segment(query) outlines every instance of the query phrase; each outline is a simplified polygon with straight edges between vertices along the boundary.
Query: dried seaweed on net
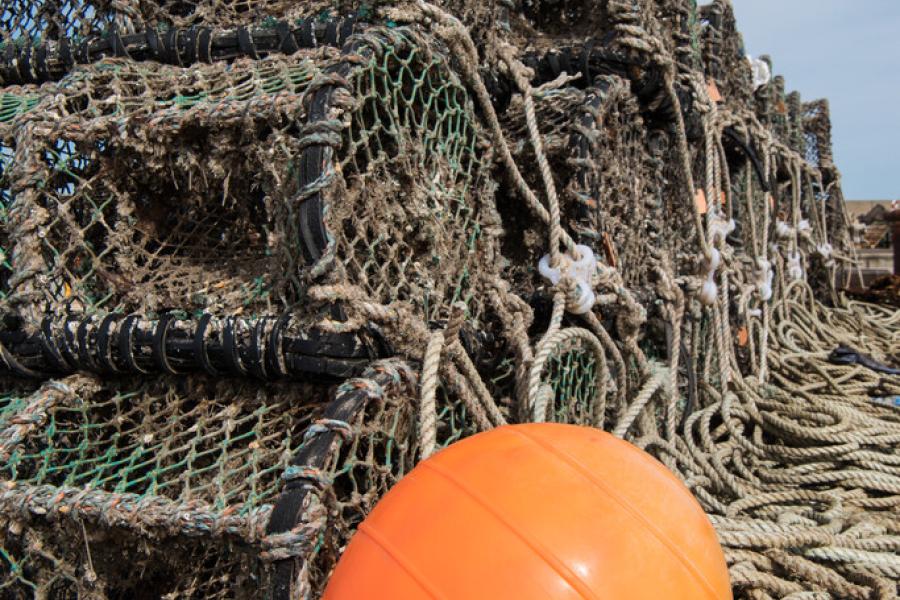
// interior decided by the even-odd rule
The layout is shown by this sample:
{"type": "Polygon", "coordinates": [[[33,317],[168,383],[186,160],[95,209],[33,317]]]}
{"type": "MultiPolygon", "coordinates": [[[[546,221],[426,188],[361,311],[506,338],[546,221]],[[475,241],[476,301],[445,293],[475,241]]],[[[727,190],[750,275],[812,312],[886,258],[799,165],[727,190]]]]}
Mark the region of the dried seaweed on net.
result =
{"type": "Polygon", "coordinates": [[[323,193],[325,224],[330,236],[322,264],[334,272],[326,274],[326,282],[345,281],[360,289],[378,303],[409,302],[426,320],[447,318],[449,305],[460,300],[466,304],[475,321],[484,312],[483,298],[476,293],[491,275],[494,237],[490,215],[493,183],[489,178],[487,145],[474,118],[470,97],[437,50],[411,36],[411,32],[385,32],[383,43],[374,38],[372,48],[366,51],[363,73],[355,76],[350,91],[357,108],[346,120],[341,152],[335,159],[335,183],[323,193]]]}
{"type": "Polygon", "coordinates": [[[24,594],[30,587],[53,598],[90,589],[100,597],[171,594],[175,597],[250,597],[267,576],[259,557],[265,525],[281,487],[281,477],[302,438],[303,431],[320,415],[326,395],[323,387],[238,384],[207,379],[159,380],[151,383],[107,382],[75,376],[45,385],[26,400],[18,418],[4,425],[0,446],[4,457],[2,503],[5,524],[0,538],[11,569],[3,584],[24,594]]]}

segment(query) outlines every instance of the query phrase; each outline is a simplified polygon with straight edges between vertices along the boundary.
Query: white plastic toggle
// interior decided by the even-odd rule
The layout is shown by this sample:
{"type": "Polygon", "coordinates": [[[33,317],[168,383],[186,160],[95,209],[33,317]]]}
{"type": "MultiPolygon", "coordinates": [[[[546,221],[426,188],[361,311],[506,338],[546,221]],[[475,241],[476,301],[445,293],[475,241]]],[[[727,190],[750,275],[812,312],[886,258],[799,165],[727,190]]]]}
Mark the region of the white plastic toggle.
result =
{"type": "Polygon", "coordinates": [[[831,244],[826,242],[821,244],[816,247],[817,252],[824,260],[826,266],[831,267],[835,265],[835,261],[833,257],[833,248],[831,244]]]}
{"type": "Polygon", "coordinates": [[[768,64],[764,61],[760,59],[755,59],[751,56],[747,54],[747,60],[749,61],[752,73],[753,87],[755,91],[761,87],[769,83],[771,79],[771,71],[768,64]]]}
{"type": "Polygon", "coordinates": [[[757,270],[756,268],[756,282],[758,292],[762,301],[767,302],[772,298],[773,292],[772,285],[774,278],[774,273],[772,269],[771,264],[767,259],[760,257],[756,259],[757,270]]]}
{"type": "Polygon", "coordinates": [[[710,222],[709,229],[711,241],[714,245],[718,241],[723,241],[737,228],[734,219],[726,220],[718,218],[710,222]]]}
{"type": "Polygon", "coordinates": [[[597,269],[597,261],[590,247],[583,245],[576,245],[576,251],[581,255],[577,261],[567,254],[561,255],[560,262],[557,269],[550,266],[550,255],[545,255],[540,259],[538,267],[539,273],[554,286],[558,285],[564,274],[576,281],[577,298],[574,302],[567,304],[567,310],[574,314],[587,314],[595,304],[596,297],[592,287],[592,281],[597,269]]]}
{"type": "Polygon", "coordinates": [[[776,226],[775,230],[776,234],[779,239],[786,239],[790,238],[793,232],[793,228],[789,226],[786,222],[779,220],[776,222],[776,226]]]}
{"type": "Polygon", "coordinates": [[[797,281],[803,279],[804,273],[801,263],[801,259],[800,254],[795,252],[788,257],[788,276],[793,281],[797,281]]]}
{"type": "Polygon", "coordinates": [[[713,247],[710,251],[710,257],[707,262],[706,279],[702,286],[699,298],[704,305],[709,306],[715,303],[718,293],[718,288],[715,279],[715,275],[721,263],[721,253],[713,247]]]}

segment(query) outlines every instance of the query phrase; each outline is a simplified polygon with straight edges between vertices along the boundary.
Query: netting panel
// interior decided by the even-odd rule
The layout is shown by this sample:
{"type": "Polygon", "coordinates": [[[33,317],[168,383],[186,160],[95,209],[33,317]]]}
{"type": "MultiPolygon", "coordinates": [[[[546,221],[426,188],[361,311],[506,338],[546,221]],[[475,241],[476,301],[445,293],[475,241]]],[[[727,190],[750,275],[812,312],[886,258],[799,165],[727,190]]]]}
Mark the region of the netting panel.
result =
{"type": "Polygon", "coordinates": [[[263,312],[276,310],[296,294],[297,251],[284,238],[287,185],[297,149],[296,127],[304,117],[303,98],[319,73],[311,55],[188,69],[111,60],[77,70],[50,93],[43,93],[39,111],[32,110],[14,123],[9,137],[17,149],[4,172],[14,191],[8,226],[16,234],[11,267],[17,276],[10,283],[14,305],[29,304],[29,320],[37,321],[40,314],[87,313],[104,310],[153,312],[165,308],[263,312]]]}
{"type": "Polygon", "coordinates": [[[481,313],[480,299],[475,294],[482,273],[489,270],[490,239],[482,236],[487,217],[483,209],[493,194],[487,170],[488,158],[468,93],[448,67],[446,58],[408,33],[386,32],[359,52],[366,60],[352,75],[351,93],[357,104],[347,121],[338,162],[341,179],[331,192],[326,223],[332,236],[341,276],[383,303],[398,301],[410,302],[429,319],[446,318],[449,305],[459,300],[469,304],[474,317],[481,313]]]}
{"type": "Polygon", "coordinates": [[[32,416],[7,432],[0,448],[7,454],[0,477],[4,486],[0,499],[6,519],[0,539],[11,572],[0,583],[20,592],[33,587],[42,593],[67,595],[93,581],[100,597],[123,597],[143,589],[159,596],[206,598],[251,596],[266,576],[256,548],[269,512],[282,485],[281,478],[310,424],[321,412],[326,390],[310,385],[254,385],[198,378],[176,380],[165,378],[146,384],[104,384],[75,377],[46,386],[18,404],[20,413],[32,416]]]}
{"type": "Polygon", "coordinates": [[[114,29],[120,34],[139,32],[148,27],[163,30],[201,25],[227,27],[255,23],[276,18],[296,18],[308,15],[327,14],[331,3],[321,2],[306,3],[303,7],[285,0],[262,0],[254,2],[247,0],[165,0],[157,1],[135,0],[116,1],[104,0],[10,0],[0,11],[0,42],[21,44],[68,38],[75,42],[91,36],[107,34],[114,29]]]}

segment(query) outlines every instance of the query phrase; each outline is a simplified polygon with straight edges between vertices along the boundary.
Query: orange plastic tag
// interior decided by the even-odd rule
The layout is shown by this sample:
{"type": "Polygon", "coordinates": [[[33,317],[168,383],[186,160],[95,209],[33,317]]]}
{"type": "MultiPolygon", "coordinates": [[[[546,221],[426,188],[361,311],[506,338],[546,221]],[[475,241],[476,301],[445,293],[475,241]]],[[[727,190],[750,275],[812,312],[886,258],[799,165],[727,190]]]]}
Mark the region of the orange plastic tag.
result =
{"type": "Polygon", "coordinates": [[[749,339],[749,333],[747,327],[743,325],[738,331],[738,344],[740,347],[744,347],[748,345],[749,339]]]}
{"type": "Polygon", "coordinates": [[[724,207],[727,205],[727,199],[725,191],[721,191],[720,194],[721,206],[724,207]]]}
{"type": "Polygon", "coordinates": [[[771,211],[774,211],[775,207],[775,203],[774,198],[771,194],[767,194],[768,204],[769,202],[769,207],[771,211]]]}
{"type": "Polygon", "coordinates": [[[720,92],[716,83],[714,79],[708,79],[708,93],[710,100],[714,103],[719,103],[724,101],[724,99],[720,92]]]}
{"type": "Polygon", "coordinates": [[[608,264],[614,268],[618,267],[617,266],[617,259],[615,251],[610,237],[608,233],[604,232],[602,236],[603,247],[607,260],[608,264]]]}
{"type": "Polygon", "coordinates": [[[708,208],[705,193],[702,189],[697,190],[695,197],[695,202],[697,207],[700,214],[707,214],[708,208]]]}

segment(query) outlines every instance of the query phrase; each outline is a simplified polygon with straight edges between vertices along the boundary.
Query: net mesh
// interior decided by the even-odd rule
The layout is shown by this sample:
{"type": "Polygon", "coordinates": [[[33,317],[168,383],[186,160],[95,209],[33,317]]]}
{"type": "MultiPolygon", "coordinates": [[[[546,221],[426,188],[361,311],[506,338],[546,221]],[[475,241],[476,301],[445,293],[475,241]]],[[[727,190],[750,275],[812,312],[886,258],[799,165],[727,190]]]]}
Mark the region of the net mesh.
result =
{"type": "Polygon", "coordinates": [[[326,203],[330,209],[326,219],[335,252],[338,275],[382,303],[409,302],[427,319],[447,319],[449,305],[462,300],[475,318],[483,312],[482,299],[475,294],[490,268],[487,262],[493,241],[482,237],[487,217],[481,199],[492,195],[488,155],[484,151],[485,140],[476,123],[471,99],[459,80],[449,71],[445,59],[407,33],[393,33],[389,42],[372,49],[349,90],[357,105],[342,134],[341,155],[336,162],[341,178],[329,191],[326,203]]]}
{"type": "Polygon", "coordinates": [[[16,232],[6,293],[10,307],[24,307],[22,316],[33,328],[43,315],[137,312],[151,315],[165,309],[254,314],[278,312],[301,298],[310,264],[318,274],[337,265],[328,282],[351,282],[379,302],[409,301],[425,319],[447,318],[447,307],[456,300],[474,304],[473,315],[483,311],[474,293],[490,263],[491,241],[481,235],[487,219],[477,198],[492,193],[485,162],[466,89],[448,73],[441,57],[398,30],[358,43],[346,60],[331,50],[185,69],[113,59],[80,68],[31,99],[40,109],[25,113],[26,101],[11,102],[4,137],[12,153],[4,167],[7,230],[16,232]],[[306,251],[287,241],[303,236],[309,220],[322,220],[324,248],[311,241],[306,251]],[[298,215],[296,207],[312,193],[322,196],[323,212],[298,215]],[[320,165],[310,165],[309,150],[322,146],[331,153],[320,165]],[[306,114],[313,100],[326,103],[332,115],[306,114]]]}
{"type": "Polygon", "coordinates": [[[182,28],[200,24],[224,27],[244,25],[274,18],[296,18],[329,11],[329,3],[310,3],[301,7],[283,0],[265,0],[261,2],[250,2],[246,0],[231,0],[223,2],[213,0],[146,2],[131,0],[113,2],[106,0],[67,0],[56,2],[44,2],[32,0],[13,0],[5,4],[0,15],[0,41],[22,44],[69,38],[75,41],[92,36],[99,36],[115,29],[121,33],[128,33],[148,28],[182,28]]]}
{"type": "Polygon", "coordinates": [[[280,173],[290,171],[292,139],[288,131],[303,119],[303,95],[318,73],[312,59],[237,63],[227,70],[222,64],[192,71],[111,60],[72,73],[27,116],[27,123],[16,122],[15,155],[6,171],[13,189],[22,187],[9,210],[10,226],[16,233],[14,253],[18,277],[11,283],[10,302],[38,308],[32,319],[40,313],[118,311],[154,312],[164,308],[264,312],[291,300],[290,283],[284,280],[291,261],[274,245],[286,196],[280,173]],[[262,142],[266,150],[245,151],[244,146],[262,142]]]}
{"type": "Polygon", "coordinates": [[[281,477],[309,425],[321,411],[327,393],[315,387],[276,385],[266,388],[204,379],[112,384],[77,376],[45,385],[29,397],[17,400],[20,414],[29,414],[32,419],[4,432],[4,490],[0,496],[6,518],[2,544],[11,568],[11,578],[3,583],[24,594],[28,587],[57,598],[90,588],[111,597],[138,593],[203,598],[254,588],[264,575],[252,546],[259,543],[265,520],[281,488],[281,477]],[[121,561],[123,552],[135,560],[121,561]]]}

